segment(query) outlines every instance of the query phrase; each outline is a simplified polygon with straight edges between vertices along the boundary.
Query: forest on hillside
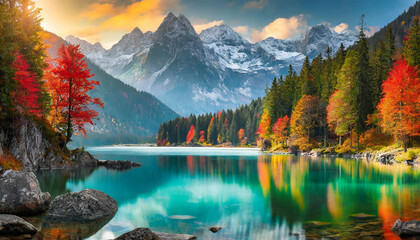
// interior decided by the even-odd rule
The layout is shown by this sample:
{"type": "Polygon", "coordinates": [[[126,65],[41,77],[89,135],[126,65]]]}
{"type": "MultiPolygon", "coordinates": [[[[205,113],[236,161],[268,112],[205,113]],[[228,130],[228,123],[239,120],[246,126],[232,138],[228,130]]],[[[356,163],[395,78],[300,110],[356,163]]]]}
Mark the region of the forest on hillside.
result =
{"type": "Polygon", "coordinates": [[[288,74],[274,79],[260,105],[260,100],[256,100],[249,106],[243,106],[235,111],[229,110],[197,117],[193,115],[187,118],[179,118],[160,125],[158,137],[158,145],[192,143],[213,145],[229,143],[235,146],[266,143],[271,150],[296,149],[307,151],[315,148],[337,146],[335,150],[342,152],[354,152],[369,147],[384,146],[396,143],[406,148],[418,143],[420,132],[420,83],[418,71],[420,60],[420,29],[418,16],[413,16],[408,24],[410,27],[404,38],[404,42],[401,48],[397,47],[394,32],[391,25],[385,29],[384,37],[378,40],[374,48],[370,48],[363,27],[363,16],[357,43],[348,49],[343,46],[333,56],[329,47],[324,54],[320,54],[311,61],[307,57],[299,74],[290,65],[288,74]]]}

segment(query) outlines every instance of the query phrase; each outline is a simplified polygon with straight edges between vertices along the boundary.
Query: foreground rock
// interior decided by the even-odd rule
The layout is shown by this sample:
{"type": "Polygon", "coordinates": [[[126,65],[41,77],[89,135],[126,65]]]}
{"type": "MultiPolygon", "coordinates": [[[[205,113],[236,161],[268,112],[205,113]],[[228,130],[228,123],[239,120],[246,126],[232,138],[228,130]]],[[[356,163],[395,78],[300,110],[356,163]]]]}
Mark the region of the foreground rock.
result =
{"type": "Polygon", "coordinates": [[[98,164],[99,166],[103,166],[110,169],[114,169],[121,170],[133,168],[140,167],[141,165],[140,163],[127,161],[120,161],[102,160],[98,160],[98,164]]]}
{"type": "Polygon", "coordinates": [[[197,237],[193,235],[183,234],[174,234],[159,232],[152,232],[150,229],[146,228],[137,228],[133,230],[122,235],[115,239],[116,240],[192,240],[197,238],[197,237]]]}
{"type": "Polygon", "coordinates": [[[39,213],[47,210],[51,201],[51,197],[49,193],[45,193],[41,192],[38,181],[33,172],[29,172],[6,170],[0,177],[0,213],[6,214],[27,215],[39,213]]]}
{"type": "Polygon", "coordinates": [[[28,234],[32,235],[36,233],[38,231],[34,226],[18,216],[5,214],[0,214],[0,235],[5,236],[15,236],[28,234]]]}
{"type": "Polygon", "coordinates": [[[403,222],[399,219],[393,224],[392,231],[396,232],[400,237],[419,237],[420,235],[420,221],[416,220],[414,220],[403,222]]]}
{"type": "Polygon", "coordinates": [[[117,204],[115,200],[106,194],[100,191],[92,189],[87,189],[82,191],[64,194],[55,198],[51,205],[47,215],[47,219],[59,222],[88,222],[99,221],[105,219],[112,218],[118,210],[117,204]]]}
{"type": "Polygon", "coordinates": [[[210,227],[209,230],[214,233],[215,233],[222,229],[222,227],[218,226],[212,226],[214,227],[210,227]]]}
{"type": "Polygon", "coordinates": [[[137,240],[160,240],[160,238],[148,228],[137,228],[133,230],[122,235],[115,239],[116,240],[132,240],[136,239],[137,240]]]}

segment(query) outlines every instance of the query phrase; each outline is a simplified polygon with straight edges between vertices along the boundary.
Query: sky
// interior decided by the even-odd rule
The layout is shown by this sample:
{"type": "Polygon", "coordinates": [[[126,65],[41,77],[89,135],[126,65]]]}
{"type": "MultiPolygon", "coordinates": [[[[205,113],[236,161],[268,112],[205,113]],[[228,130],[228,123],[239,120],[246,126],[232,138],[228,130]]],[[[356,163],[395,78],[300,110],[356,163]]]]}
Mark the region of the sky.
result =
{"type": "Polygon", "coordinates": [[[414,4],[417,0],[34,0],[37,6],[42,9],[41,14],[43,21],[42,25],[45,29],[61,36],[74,35],[93,43],[100,42],[105,48],[109,48],[119,40],[125,34],[138,27],[144,32],[149,31],[155,31],[168,13],[183,14],[191,21],[197,33],[211,26],[225,24],[231,27],[252,43],[270,37],[285,39],[297,36],[313,25],[325,23],[338,32],[346,30],[355,30],[360,23],[360,15],[365,14],[365,25],[369,35],[383,27],[414,4]]]}

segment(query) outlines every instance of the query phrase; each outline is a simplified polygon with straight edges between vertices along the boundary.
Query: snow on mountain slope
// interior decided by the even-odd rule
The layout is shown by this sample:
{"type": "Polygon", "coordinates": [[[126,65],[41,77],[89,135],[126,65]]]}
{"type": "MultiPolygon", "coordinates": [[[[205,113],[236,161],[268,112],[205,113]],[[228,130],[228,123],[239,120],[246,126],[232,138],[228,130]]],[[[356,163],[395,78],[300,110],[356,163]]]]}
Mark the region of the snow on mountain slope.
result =
{"type": "Polygon", "coordinates": [[[325,24],[316,25],[300,36],[285,40],[269,38],[256,43],[250,43],[228,26],[224,25],[216,26],[204,30],[198,35],[187,18],[182,15],[176,16],[170,12],[155,32],[142,33],[140,29],[136,28],[129,34],[124,35],[122,39],[109,50],[105,50],[98,44],[93,45],[69,35],[68,42],[81,44],[81,49],[91,60],[109,73],[135,88],[152,93],[177,112],[186,115],[192,112],[201,113],[235,107],[248,102],[252,99],[264,95],[265,86],[275,77],[286,74],[290,64],[299,72],[305,57],[313,58],[320,53],[324,53],[328,46],[332,48],[332,53],[336,52],[342,42],[346,48],[358,39],[352,31],[345,31],[340,34],[331,29],[325,24]]]}

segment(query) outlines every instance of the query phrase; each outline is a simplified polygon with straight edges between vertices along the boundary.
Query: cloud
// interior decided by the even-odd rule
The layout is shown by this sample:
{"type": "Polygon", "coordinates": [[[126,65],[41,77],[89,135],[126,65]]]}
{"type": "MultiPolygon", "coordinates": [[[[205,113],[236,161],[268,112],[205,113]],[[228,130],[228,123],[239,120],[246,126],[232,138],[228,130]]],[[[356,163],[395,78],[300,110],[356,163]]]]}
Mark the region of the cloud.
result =
{"type": "Polygon", "coordinates": [[[235,30],[237,33],[242,34],[243,34],[243,35],[248,33],[248,26],[236,26],[238,27],[234,27],[233,30],[235,30]]]}
{"type": "Polygon", "coordinates": [[[340,24],[334,27],[334,28],[332,29],[338,33],[340,33],[348,29],[348,24],[346,23],[340,23],[340,24]]]}
{"type": "Polygon", "coordinates": [[[101,4],[97,3],[95,3],[91,5],[85,10],[79,14],[78,18],[85,18],[90,20],[94,20],[99,19],[105,17],[109,17],[116,13],[117,9],[112,4],[108,3],[101,4]]]}
{"type": "Polygon", "coordinates": [[[201,24],[194,24],[193,26],[195,30],[197,33],[198,34],[199,34],[204,30],[214,26],[218,26],[224,23],[224,21],[222,20],[217,20],[215,21],[209,22],[201,24]]]}
{"type": "MultiPolygon", "coordinates": [[[[366,26],[368,27],[364,28],[364,32],[367,37],[370,37],[380,30],[380,27],[378,26],[366,26]]],[[[358,32],[360,31],[360,27],[358,26],[355,27],[355,28],[358,32]]]]}
{"type": "Polygon", "coordinates": [[[263,9],[265,6],[267,2],[267,0],[259,0],[257,1],[249,1],[244,4],[243,8],[246,9],[263,9]]]}
{"type": "Polygon", "coordinates": [[[251,39],[255,42],[263,40],[269,37],[280,39],[287,39],[295,36],[299,34],[307,28],[306,20],[304,18],[304,14],[299,15],[290,17],[291,18],[278,18],[266,26],[260,31],[258,30],[254,30],[251,35],[251,39]]]}

